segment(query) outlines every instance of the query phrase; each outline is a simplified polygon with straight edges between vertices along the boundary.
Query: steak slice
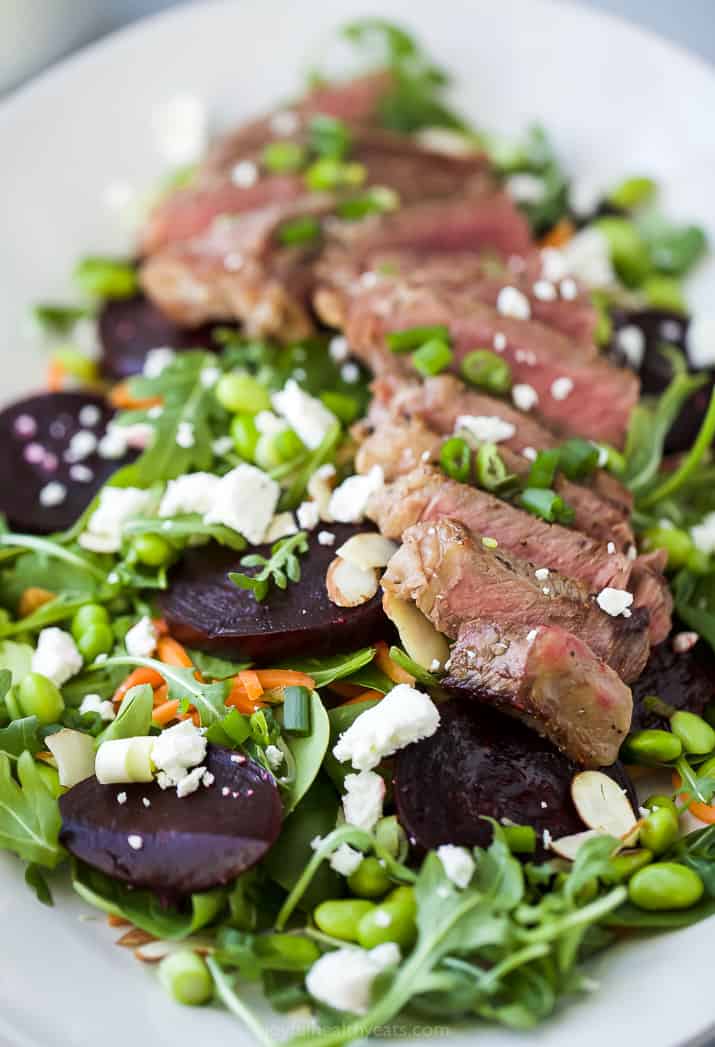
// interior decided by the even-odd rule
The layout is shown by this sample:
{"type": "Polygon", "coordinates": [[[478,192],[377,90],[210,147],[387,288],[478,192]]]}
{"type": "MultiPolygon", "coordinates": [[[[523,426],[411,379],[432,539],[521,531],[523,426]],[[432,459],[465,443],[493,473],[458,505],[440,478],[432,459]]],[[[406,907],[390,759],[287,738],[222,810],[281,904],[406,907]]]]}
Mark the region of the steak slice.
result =
{"type": "Polygon", "coordinates": [[[372,496],[367,513],[387,538],[400,539],[408,527],[423,521],[434,521],[447,517],[460,522],[478,539],[484,536],[495,538],[505,552],[584,582],[590,592],[598,592],[606,586],[627,589],[633,562],[618,552],[611,554],[592,538],[557,524],[550,524],[483,491],[449,479],[432,466],[423,465],[394,481],[372,496]]]}
{"type": "Polygon", "coordinates": [[[583,584],[554,572],[543,578],[536,577],[534,565],[497,549],[488,549],[473,539],[463,526],[447,518],[433,523],[420,523],[410,528],[402,535],[402,545],[392,558],[382,579],[383,588],[404,599],[413,600],[438,630],[453,638],[464,635],[463,627],[473,620],[498,622],[502,629],[526,627],[532,629],[542,625],[556,626],[576,635],[627,682],[637,679],[646,664],[649,652],[647,611],[641,607],[628,619],[611,617],[602,612],[583,584]]]}
{"type": "Polygon", "coordinates": [[[600,767],[614,762],[632,721],[632,692],[612,669],[597,658],[582,640],[558,626],[544,625],[530,629],[525,626],[507,626],[484,620],[476,620],[463,627],[450,657],[449,674],[442,682],[446,689],[491,705],[520,719],[551,741],[569,757],[587,767],[600,767]]]}

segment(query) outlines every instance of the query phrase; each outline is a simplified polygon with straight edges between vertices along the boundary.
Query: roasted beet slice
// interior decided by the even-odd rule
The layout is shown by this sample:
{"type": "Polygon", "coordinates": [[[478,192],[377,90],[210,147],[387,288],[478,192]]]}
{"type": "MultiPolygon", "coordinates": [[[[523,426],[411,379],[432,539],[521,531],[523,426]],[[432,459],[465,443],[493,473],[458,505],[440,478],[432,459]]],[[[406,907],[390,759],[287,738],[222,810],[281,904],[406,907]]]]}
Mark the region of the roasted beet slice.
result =
{"type": "Polygon", "coordinates": [[[109,379],[120,380],[140,372],[149,349],[160,347],[170,347],[178,350],[199,347],[211,349],[217,348],[210,325],[192,329],[179,327],[142,294],[130,298],[106,302],[99,315],[98,326],[102,352],[101,365],[103,373],[109,379]]]}
{"type": "Polygon", "coordinates": [[[94,451],[84,454],[93,437],[99,440],[114,412],[102,397],[84,392],[59,392],[42,394],[14,403],[0,413],[0,511],[6,515],[12,527],[21,531],[49,533],[66,529],[78,518],[100,487],[115,470],[137,456],[133,451],[119,459],[102,458],[94,451]],[[72,438],[81,432],[87,434],[85,438],[71,447],[72,438]]]}
{"type": "MultiPolygon", "coordinates": [[[[326,573],[338,547],[352,535],[364,529],[353,525],[330,524],[330,532],[336,536],[333,546],[320,545],[315,531],[310,534],[308,552],[300,557],[301,579],[282,590],[272,587],[263,602],[257,602],[251,592],[239,588],[228,579],[228,571],[245,571],[240,565],[241,555],[213,544],[188,551],[171,574],[169,590],[161,597],[163,614],[175,638],[188,645],[202,650],[249,658],[261,662],[301,655],[327,654],[365,645],[391,634],[391,628],[382,611],[380,593],[358,608],[339,608],[327,598],[326,573]]],[[[270,546],[262,546],[253,551],[269,556],[270,546]]]]}
{"type": "Polygon", "coordinates": [[[61,841],[70,853],[116,879],[169,894],[186,894],[226,884],[262,859],[278,837],[282,820],[282,808],[277,786],[271,775],[249,758],[240,763],[229,749],[210,745],[205,764],[215,779],[209,788],[201,785],[196,792],[179,799],[175,789],[161,790],[157,784],[101,785],[94,776],[73,787],[59,800],[62,818],[61,841]],[[119,804],[117,793],[126,792],[126,802],[119,804]],[[145,797],[151,802],[149,808],[142,802],[145,797]]]}
{"type": "MultiPolygon", "coordinates": [[[[581,831],[585,828],[574,807],[570,793],[571,778],[581,769],[545,740],[519,722],[476,703],[455,699],[441,706],[442,722],[436,734],[399,752],[395,762],[394,794],[399,820],[413,843],[425,850],[447,843],[485,846],[493,833],[484,816],[533,826],[537,834],[538,853],[543,854],[543,835],[546,830],[554,839],[581,831]]],[[[606,770],[623,788],[628,788],[632,804],[636,797],[621,765],[606,770]]]]}
{"type": "Polygon", "coordinates": [[[705,640],[700,639],[690,649],[678,653],[674,645],[674,637],[679,634],[675,630],[673,635],[652,649],[648,662],[640,678],[631,686],[634,700],[633,729],[665,726],[664,719],[644,705],[644,699],[655,695],[672,708],[684,709],[701,714],[706,704],[715,698],[715,654],[705,640]]]}

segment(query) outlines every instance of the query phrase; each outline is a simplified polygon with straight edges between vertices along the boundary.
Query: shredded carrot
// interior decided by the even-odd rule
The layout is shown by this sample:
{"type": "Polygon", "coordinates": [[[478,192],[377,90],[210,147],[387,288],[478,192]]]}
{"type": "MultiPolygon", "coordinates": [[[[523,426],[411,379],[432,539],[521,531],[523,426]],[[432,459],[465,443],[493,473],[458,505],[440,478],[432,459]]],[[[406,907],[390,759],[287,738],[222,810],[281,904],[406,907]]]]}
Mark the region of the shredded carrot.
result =
{"type": "Polygon", "coordinates": [[[18,614],[20,618],[27,617],[42,606],[56,598],[56,593],[39,587],[29,587],[22,592],[18,606],[18,614]]]}
{"type": "Polygon", "coordinates": [[[373,700],[381,700],[385,695],[381,692],[373,689],[369,689],[363,691],[355,697],[349,699],[341,704],[340,707],[373,700]]]}
{"type": "Polygon", "coordinates": [[[128,690],[135,686],[142,684],[149,684],[154,688],[161,686],[165,682],[163,677],[154,669],[147,667],[138,667],[129,674],[126,678],[119,686],[115,692],[112,699],[114,703],[119,703],[124,697],[128,690]]]}
{"type": "Polygon", "coordinates": [[[189,668],[194,666],[186,650],[180,643],[169,636],[163,636],[159,638],[157,645],[157,653],[158,659],[168,665],[189,668]]]}
{"type": "Polygon", "coordinates": [[[244,670],[238,673],[238,678],[242,685],[249,700],[254,701],[258,701],[263,694],[264,688],[256,672],[251,670],[244,670]]]}
{"type": "Polygon", "coordinates": [[[154,707],[161,705],[168,700],[168,686],[165,682],[154,690],[154,702],[153,700],[154,707]]]}
{"type": "Polygon", "coordinates": [[[167,636],[169,632],[168,626],[166,622],[163,618],[156,618],[151,621],[158,636],[167,636]]]}
{"type": "Polygon", "coordinates": [[[118,927],[127,926],[131,923],[127,919],[113,914],[109,914],[107,918],[107,922],[110,927],[118,927]]]}
{"type": "MultiPolygon", "coordinates": [[[[710,805],[698,801],[694,801],[687,806],[691,814],[700,821],[707,824],[715,824],[715,805],[710,805]]],[[[680,788],[682,781],[680,775],[674,772],[672,778],[673,784],[676,788],[680,788]]],[[[683,801],[687,800],[688,794],[684,793],[679,795],[683,801]]]]}
{"type": "Polygon", "coordinates": [[[375,665],[396,684],[405,684],[414,685],[415,678],[391,659],[389,655],[389,650],[385,641],[379,641],[376,645],[375,665]]]}
{"type": "Polygon", "coordinates": [[[307,674],[297,671],[285,669],[260,669],[255,671],[255,675],[265,691],[288,686],[301,686],[313,690],[316,682],[307,674]]]}
{"type": "Polygon", "coordinates": [[[364,689],[358,685],[342,682],[344,681],[335,681],[329,685],[329,689],[333,691],[341,697],[348,699],[356,697],[362,693],[364,689]]]}
{"type": "Polygon", "coordinates": [[[49,392],[59,392],[63,389],[66,372],[62,364],[57,360],[53,358],[48,365],[46,376],[47,387],[49,392]]]}
{"type": "Polygon", "coordinates": [[[154,708],[152,714],[152,721],[158,725],[163,726],[178,717],[178,711],[180,703],[178,699],[173,699],[162,703],[154,708]]]}
{"type": "Polygon", "coordinates": [[[241,678],[242,674],[240,674],[233,679],[230,691],[226,701],[226,705],[234,707],[240,712],[244,714],[249,715],[258,709],[263,707],[264,703],[257,698],[251,698],[248,693],[244,683],[241,678]]]}
{"type": "Polygon", "coordinates": [[[119,383],[113,387],[109,394],[108,398],[112,406],[118,409],[127,410],[125,409],[138,410],[147,409],[154,406],[158,406],[162,404],[162,399],[157,397],[135,398],[130,393],[127,381],[119,383]]]}
{"type": "Polygon", "coordinates": [[[566,218],[562,218],[539,242],[539,247],[548,247],[559,248],[565,246],[572,238],[575,232],[575,228],[572,222],[566,218]]]}

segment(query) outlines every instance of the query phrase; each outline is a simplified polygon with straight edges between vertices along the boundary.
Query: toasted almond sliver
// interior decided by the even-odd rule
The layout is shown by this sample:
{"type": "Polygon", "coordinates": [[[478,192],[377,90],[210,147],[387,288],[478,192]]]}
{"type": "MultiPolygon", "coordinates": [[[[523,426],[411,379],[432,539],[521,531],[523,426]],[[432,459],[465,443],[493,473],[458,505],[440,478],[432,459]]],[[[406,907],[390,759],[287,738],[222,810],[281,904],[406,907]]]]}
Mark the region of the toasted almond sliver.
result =
{"type": "Polygon", "coordinates": [[[387,591],[383,594],[383,608],[387,616],[397,628],[402,645],[410,658],[423,668],[431,670],[437,661],[442,669],[449,656],[449,645],[444,635],[437,631],[435,627],[419,609],[413,601],[404,600],[387,591]]]}
{"type": "Polygon", "coordinates": [[[353,565],[365,570],[385,567],[391,558],[397,550],[397,544],[376,532],[365,532],[354,535],[336,550],[336,554],[353,565]]]}
{"type": "Polygon", "coordinates": [[[561,857],[570,861],[574,860],[581,846],[590,840],[603,834],[595,830],[590,829],[583,832],[566,836],[556,840],[552,840],[549,845],[551,850],[561,857]]]}
{"type": "Polygon", "coordinates": [[[118,939],[115,944],[128,948],[136,948],[156,940],[152,935],[139,928],[134,927],[118,939]]]}
{"type": "Polygon", "coordinates": [[[166,956],[172,953],[190,948],[193,952],[203,956],[210,954],[212,948],[208,942],[201,943],[193,941],[179,941],[154,940],[137,947],[134,951],[135,957],[142,962],[151,964],[158,963],[166,956]]]}
{"type": "Polygon", "coordinates": [[[589,828],[621,838],[633,828],[637,820],[629,801],[620,787],[611,777],[599,771],[584,771],[575,775],[571,784],[571,793],[574,804],[580,817],[589,828]]]}
{"type": "Polygon", "coordinates": [[[340,557],[336,557],[331,563],[326,574],[326,585],[329,598],[336,605],[342,607],[355,607],[365,603],[373,597],[377,591],[378,585],[377,573],[374,569],[366,570],[360,568],[340,557]]]}

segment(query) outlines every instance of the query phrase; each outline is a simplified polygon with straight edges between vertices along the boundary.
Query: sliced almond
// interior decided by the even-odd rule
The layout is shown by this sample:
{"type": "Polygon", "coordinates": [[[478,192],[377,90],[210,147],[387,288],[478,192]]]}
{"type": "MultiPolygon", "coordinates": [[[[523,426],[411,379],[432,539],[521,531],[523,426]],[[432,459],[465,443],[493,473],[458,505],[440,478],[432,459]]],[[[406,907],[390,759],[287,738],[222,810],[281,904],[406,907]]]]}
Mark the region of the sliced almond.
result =
{"type": "Polygon", "coordinates": [[[566,836],[556,840],[552,840],[549,845],[551,850],[561,857],[570,861],[574,860],[580,848],[588,841],[603,834],[595,830],[590,829],[583,832],[566,836]]]}
{"type": "Polygon", "coordinates": [[[397,628],[401,643],[410,658],[423,668],[432,671],[436,668],[436,662],[443,668],[449,656],[449,646],[447,640],[418,608],[414,602],[402,599],[389,592],[383,594],[383,608],[386,615],[397,628]]]}
{"type": "Polygon", "coordinates": [[[134,951],[135,957],[142,962],[150,964],[157,963],[172,953],[189,948],[200,955],[206,955],[210,953],[211,947],[209,943],[201,943],[191,940],[190,942],[182,941],[183,942],[160,940],[154,940],[138,947],[134,951]]]}
{"type": "Polygon", "coordinates": [[[354,535],[336,550],[336,554],[353,565],[364,570],[385,567],[398,548],[395,543],[376,532],[365,532],[354,535]]]}
{"type": "Polygon", "coordinates": [[[156,940],[154,936],[139,928],[133,927],[116,941],[117,945],[127,948],[136,948],[147,944],[156,940]]]}
{"type": "Polygon", "coordinates": [[[317,504],[321,521],[331,523],[333,519],[329,511],[329,505],[335,483],[336,471],[334,466],[327,464],[315,471],[310,478],[307,485],[307,493],[317,504]]]}
{"type": "Polygon", "coordinates": [[[342,607],[355,607],[365,603],[374,596],[378,588],[378,579],[375,569],[365,570],[340,557],[336,557],[329,566],[326,577],[326,585],[329,598],[336,605],[342,607]]]}
{"type": "Polygon", "coordinates": [[[622,837],[633,829],[637,820],[630,803],[619,785],[607,775],[599,771],[584,771],[575,775],[571,784],[571,795],[578,814],[589,828],[617,837],[622,837]]]}

